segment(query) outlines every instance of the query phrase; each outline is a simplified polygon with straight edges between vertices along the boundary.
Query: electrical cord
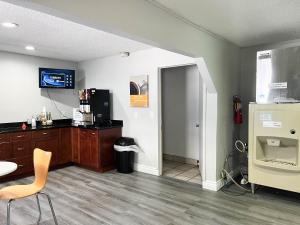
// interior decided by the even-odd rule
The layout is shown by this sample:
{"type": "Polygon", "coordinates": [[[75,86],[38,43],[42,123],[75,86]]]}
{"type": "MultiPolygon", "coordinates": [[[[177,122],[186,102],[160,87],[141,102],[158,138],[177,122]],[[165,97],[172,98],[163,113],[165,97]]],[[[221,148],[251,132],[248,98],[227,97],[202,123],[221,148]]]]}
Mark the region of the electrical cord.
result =
{"type": "Polygon", "coordinates": [[[56,103],[51,97],[48,89],[46,89],[47,93],[48,96],[51,101],[55,107],[56,109],[60,114],[62,118],[70,118],[66,116],[58,107],[56,103]]]}
{"type": "Polygon", "coordinates": [[[237,197],[242,196],[248,193],[248,192],[245,191],[241,192],[230,191],[229,188],[227,188],[223,187],[221,190],[224,194],[228,196],[232,196],[237,197]]]}
{"type": "Polygon", "coordinates": [[[227,177],[229,177],[230,180],[239,188],[247,192],[251,192],[251,190],[245,188],[238,184],[238,182],[236,182],[232,176],[226,171],[226,169],[221,170],[224,172],[225,172],[227,177]]]}
{"type": "Polygon", "coordinates": [[[245,153],[247,150],[247,145],[240,140],[238,140],[235,142],[235,146],[236,150],[242,153],[245,153]]]}
{"type": "MultiPolygon", "coordinates": [[[[226,169],[226,166],[229,171],[231,171],[231,169],[228,160],[229,162],[229,158],[233,157],[234,152],[232,150],[226,157],[224,163],[223,168],[221,173],[223,178],[227,178],[231,180],[237,187],[243,191],[242,193],[234,194],[231,193],[231,195],[236,196],[240,196],[245,194],[251,192],[251,190],[243,187],[236,181],[235,180],[226,169]]],[[[235,147],[238,152],[245,154],[247,154],[247,145],[240,140],[237,140],[235,143],[235,147]]],[[[242,172],[242,168],[240,168],[240,172],[244,180],[248,183],[248,180],[247,180],[242,172]]],[[[225,190],[223,187],[222,190],[225,194],[225,190]]],[[[231,192],[226,191],[226,194],[228,194],[231,192]]]]}

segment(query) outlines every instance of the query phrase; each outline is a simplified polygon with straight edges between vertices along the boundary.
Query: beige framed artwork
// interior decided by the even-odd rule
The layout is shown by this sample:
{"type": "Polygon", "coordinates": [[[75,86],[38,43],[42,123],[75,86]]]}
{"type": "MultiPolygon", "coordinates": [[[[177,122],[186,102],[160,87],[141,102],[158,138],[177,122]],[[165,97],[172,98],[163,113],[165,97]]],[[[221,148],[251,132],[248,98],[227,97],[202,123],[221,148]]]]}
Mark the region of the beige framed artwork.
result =
{"type": "Polygon", "coordinates": [[[140,75],[138,76],[131,76],[130,79],[130,106],[133,107],[148,107],[149,105],[149,90],[148,75],[140,75]]]}

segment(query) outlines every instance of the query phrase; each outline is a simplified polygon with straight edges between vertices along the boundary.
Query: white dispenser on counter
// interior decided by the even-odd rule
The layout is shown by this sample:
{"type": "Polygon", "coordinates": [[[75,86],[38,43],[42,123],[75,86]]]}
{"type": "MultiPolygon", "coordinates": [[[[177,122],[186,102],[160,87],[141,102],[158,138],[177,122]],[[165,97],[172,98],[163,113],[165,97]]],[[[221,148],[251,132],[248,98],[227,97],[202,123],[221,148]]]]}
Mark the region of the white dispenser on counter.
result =
{"type": "Polygon", "coordinates": [[[81,112],[79,108],[73,108],[73,125],[77,126],[81,125],[79,126],[84,126],[93,125],[93,115],[94,114],[90,113],[81,112]]]}

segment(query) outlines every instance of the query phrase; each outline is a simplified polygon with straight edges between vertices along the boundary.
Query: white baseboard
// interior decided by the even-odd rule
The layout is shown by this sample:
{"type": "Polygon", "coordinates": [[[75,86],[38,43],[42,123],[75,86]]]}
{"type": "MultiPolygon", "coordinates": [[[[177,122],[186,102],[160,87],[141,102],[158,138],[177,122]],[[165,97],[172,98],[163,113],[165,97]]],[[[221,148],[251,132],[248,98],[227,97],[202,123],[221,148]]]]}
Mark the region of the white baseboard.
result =
{"type": "Polygon", "coordinates": [[[153,175],[159,176],[159,172],[158,168],[153,167],[145,165],[135,163],[134,166],[134,170],[136,171],[145,173],[153,175]]]}
{"type": "Polygon", "coordinates": [[[213,191],[217,191],[221,189],[224,185],[224,183],[223,179],[219,179],[218,181],[213,181],[205,180],[207,181],[202,181],[202,185],[203,189],[205,189],[213,191]]]}
{"type": "MultiPolygon", "coordinates": [[[[206,180],[208,181],[202,181],[202,185],[203,189],[205,189],[213,191],[217,191],[221,189],[226,183],[231,182],[233,181],[229,180],[226,180],[222,179],[222,178],[217,181],[212,181],[206,180]]],[[[232,171],[231,170],[230,175],[234,178],[239,174],[239,170],[238,169],[236,169],[232,171]]]]}

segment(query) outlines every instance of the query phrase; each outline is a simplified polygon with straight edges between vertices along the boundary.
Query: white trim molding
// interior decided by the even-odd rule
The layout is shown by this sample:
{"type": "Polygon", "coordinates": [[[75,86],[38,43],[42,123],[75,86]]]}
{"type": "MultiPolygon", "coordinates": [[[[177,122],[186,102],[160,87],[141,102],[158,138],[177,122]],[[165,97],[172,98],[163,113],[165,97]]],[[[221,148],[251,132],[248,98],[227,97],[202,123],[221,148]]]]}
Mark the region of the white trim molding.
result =
{"type": "Polygon", "coordinates": [[[213,181],[205,180],[207,181],[202,181],[202,185],[203,189],[214,191],[219,191],[224,185],[224,180],[222,179],[217,180],[219,181],[213,181]]]}
{"type": "Polygon", "coordinates": [[[134,163],[134,170],[140,172],[149,174],[157,176],[161,175],[159,173],[159,169],[154,167],[144,165],[136,163],[134,163]]]}
{"type": "MultiPolygon", "coordinates": [[[[219,191],[223,186],[229,182],[233,182],[229,179],[227,180],[222,179],[222,178],[217,181],[209,181],[211,180],[202,181],[202,185],[203,189],[205,189],[213,191],[219,191]]],[[[239,169],[236,169],[230,172],[230,176],[234,178],[238,176],[240,172],[239,169]]]]}

